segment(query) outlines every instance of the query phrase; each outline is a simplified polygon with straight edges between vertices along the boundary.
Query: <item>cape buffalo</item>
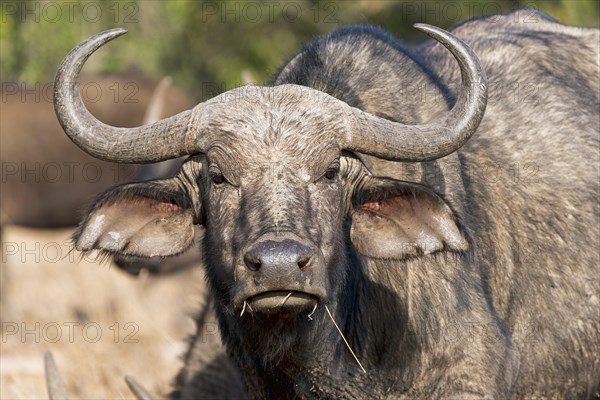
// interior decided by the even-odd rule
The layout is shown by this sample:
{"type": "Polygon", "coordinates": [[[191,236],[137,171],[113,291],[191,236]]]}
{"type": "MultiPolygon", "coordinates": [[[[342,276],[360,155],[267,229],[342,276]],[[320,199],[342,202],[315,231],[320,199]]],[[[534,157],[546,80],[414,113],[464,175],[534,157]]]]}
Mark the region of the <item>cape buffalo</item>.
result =
{"type": "Polygon", "coordinates": [[[170,179],[123,185],[100,196],[75,235],[79,250],[150,256],[179,254],[192,244],[194,224],[203,228],[202,251],[227,357],[241,374],[247,395],[252,398],[589,398],[598,393],[600,382],[600,308],[598,196],[599,30],[565,26],[534,10],[468,21],[448,31],[422,24],[415,26],[436,40],[410,50],[376,27],[346,26],[305,46],[282,67],[270,86],[248,86],[231,90],[175,116],[138,128],[115,128],[99,122],[84,108],[76,82],[85,60],[103,44],[127,32],[123,29],[108,30],[81,43],[66,57],[56,77],[55,108],[65,132],[80,147],[97,158],[122,163],[151,163],[189,154],[179,173],[170,179]]]}

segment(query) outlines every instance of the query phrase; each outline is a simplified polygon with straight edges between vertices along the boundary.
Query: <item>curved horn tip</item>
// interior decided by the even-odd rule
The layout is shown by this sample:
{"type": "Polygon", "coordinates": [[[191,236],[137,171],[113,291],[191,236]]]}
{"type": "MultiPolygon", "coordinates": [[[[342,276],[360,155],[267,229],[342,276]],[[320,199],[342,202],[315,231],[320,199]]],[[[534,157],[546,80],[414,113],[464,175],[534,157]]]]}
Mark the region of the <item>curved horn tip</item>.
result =
{"type": "MultiPolygon", "coordinates": [[[[84,51],[84,57],[83,61],[87,60],[87,58],[99,48],[109,42],[127,33],[129,29],[123,28],[116,28],[100,32],[79,43],[79,45],[72,49],[68,56],[64,59],[60,69],[69,64],[69,56],[78,55],[82,52],[82,48],[87,48],[90,50],[84,51]]],[[[79,72],[80,68],[75,71],[79,72]]],[[[83,67],[83,64],[79,65],[83,67]]]]}
{"type": "Polygon", "coordinates": [[[101,46],[127,33],[128,33],[128,29],[124,28],[116,28],[100,32],[94,35],[81,43],[80,45],[96,43],[101,46]]]}
{"type": "Polygon", "coordinates": [[[83,46],[93,46],[93,50],[88,54],[90,55],[101,46],[113,40],[118,37],[128,33],[128,29],[124,28],[114,28],[97,33],[87,39],[83,41],[71,51],[71,54],[83,46]]]}
{"type": "Polygon", "coordinates": [[[419,30],[425,30],[429,28],[437,28],[434,26],[429,24],[423,23],[417,23],[413,24],[413,27],[419,30]]]}
{"type": "Polygon", "coordinates": [[[60,96],[61,85],[56,85],[57,81],[59,83],[64,79],[70,79],[78,82],[78,77],[83,65],[89,56],[105,44],[128,32],[127,28],[115,28],[98,33],[80,43],[70,51],[68,55],[63,59],[56,74],[55,79],[54,96],[60,96]]]}
{"type": "Polygon", "coordinates": [[[412,26],[416,29],[427,34],[428,35],[436,38],[436,34],[442,34],[448,33],[447,31],[441,28],[431,25],[423,23],[417,23],[412,26]]]}
{"type": "Polygon", "coordinates": [[[126,28],[112,28],[114,29],[107,30],[99,33],[99,35],[104,35],[111,36],[116,38],[117,37],[125,34],[128,33],[128,29],[126,28]]]}

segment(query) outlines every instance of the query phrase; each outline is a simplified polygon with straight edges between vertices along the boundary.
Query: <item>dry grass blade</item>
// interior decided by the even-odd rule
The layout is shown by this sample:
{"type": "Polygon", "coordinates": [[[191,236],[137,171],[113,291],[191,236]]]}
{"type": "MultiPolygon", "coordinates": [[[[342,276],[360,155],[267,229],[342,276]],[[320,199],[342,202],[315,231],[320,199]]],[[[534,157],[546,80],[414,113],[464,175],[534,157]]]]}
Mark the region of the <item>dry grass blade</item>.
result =
{"type": "Polygon", "coordinates": [[[311,313],[308,315],[308,319],[311,321],[313,320],[312,316],[313,316],[317,308],[318,304],[317,302],[314,307],[311,313]]]}
{"type": "Polygon", "coordinates": [[[290,292],[284,299],[281,303],[280,306],[283,306],[287,301],[292,294],[292,292],[290,292]]]}
{"type": "Polygon", "coordinates": [[[148,391],[134,378],[130,375],[126,375],[125,380],[129,388],[138,400],[151,400],[152,398],[148,391]]]}
{"type": "Polygon", "coordinates": [[[68,399],[67,392],[51,352],[46,352],[44,355],[44,363],[47,387],[48,395],[51,400],[68,399]]]}
{"type": "Polygon", "coordinates": [[[327,305],[324,305],[325,308],[329,316],[337,330],[341,336],[344,342],[351,353],[360,367],[365,374],[367,372],[350,346],[343,334],[341,330],[335,321],[327,305]]]}

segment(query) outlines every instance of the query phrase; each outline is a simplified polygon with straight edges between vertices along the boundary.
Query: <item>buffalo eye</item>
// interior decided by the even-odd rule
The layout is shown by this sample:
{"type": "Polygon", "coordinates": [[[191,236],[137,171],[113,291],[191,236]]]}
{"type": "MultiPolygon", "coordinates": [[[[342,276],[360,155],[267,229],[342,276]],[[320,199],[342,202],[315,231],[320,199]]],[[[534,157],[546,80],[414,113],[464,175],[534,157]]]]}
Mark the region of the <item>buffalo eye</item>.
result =
{"type": "Polygon", "coordinates": [[[328,180],[334,180],[337,175],[338,171],[336,168],[330,167],[329,169],[328,167],[323,176],[325,178],[328,180]]]}
{"type": "Polygon", "coordinates": [[[217,165],[213,164],[211,165],[210,165],[208,169],[208,173],[209,177],[213,184],[217,185],[221,185],[227,181],[224,175],[221,170],[217,165]]]}
{"type": "Polygon", "coordinates": [[[223,174],[221,173],[212,173],[210,177],[213,183],[217,185],[220,185],[224,183],[225,182],[225,178],[223,174]]]}

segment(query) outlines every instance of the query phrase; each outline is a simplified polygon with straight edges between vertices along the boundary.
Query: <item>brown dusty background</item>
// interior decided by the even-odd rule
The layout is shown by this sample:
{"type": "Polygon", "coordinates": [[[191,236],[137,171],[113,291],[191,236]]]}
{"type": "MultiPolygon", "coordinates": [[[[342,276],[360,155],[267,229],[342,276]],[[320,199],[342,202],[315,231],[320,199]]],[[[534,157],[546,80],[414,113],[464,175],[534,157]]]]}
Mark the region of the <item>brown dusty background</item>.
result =
{"type": "Polygon", "coordinates": [[[190,315],[202,305],[204,289],[202,270],[198,267],[175,275],[156,277],[142,275],[135,277],[126,274],[108,262],[100,263],[72,251],[68,239],[73,229],[49,230],[42,231],[8,226],[3,232],[0,303],[1,307],[2,329],[0,368],[0,399],[32,399],[47,398],[43,365],[43,352],[52,351],[68,391],[70,398],[107,398],[116,399],[133,398],[123,379],[126,373],[133,375],[154,395],[166,394],[176,373],[182,365],[180,357],[186,349],[185,338],[195,330],[190,315]]]}

